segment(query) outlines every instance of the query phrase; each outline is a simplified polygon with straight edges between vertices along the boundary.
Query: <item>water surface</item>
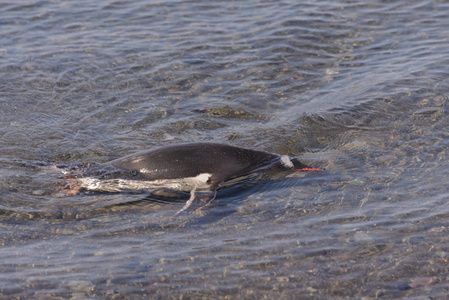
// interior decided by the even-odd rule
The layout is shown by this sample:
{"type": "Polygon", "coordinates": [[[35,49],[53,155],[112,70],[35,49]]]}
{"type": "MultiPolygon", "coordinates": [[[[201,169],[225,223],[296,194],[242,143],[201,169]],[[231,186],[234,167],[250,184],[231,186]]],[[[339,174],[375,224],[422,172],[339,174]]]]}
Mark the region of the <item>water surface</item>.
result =
{"type": "Polygon", "coordinates": [[[448,292],[448,170],[449,118],[447,112],[449,63],[447,3],[443,1],[308,1],[137,1],[67,1],[5,2],[0,5],[0,167],[0,296],[6,298],[86,299],[159,298],[305,299],[358,298],[445,297],[448,292]],[[237,192],[221,192],[204,214],[179,218],[173,217],[184,203],[129,202],[140,199],[138,194],[83,194],[62,198],[53,196],[60,187],[60,176],[49,170],[51,165],[107,161],[151,147],[193,141],[213,141],[299,157],[309,165],[326,168],[325,172],[312,174],[284,173],[253,183],[237,192]]]}

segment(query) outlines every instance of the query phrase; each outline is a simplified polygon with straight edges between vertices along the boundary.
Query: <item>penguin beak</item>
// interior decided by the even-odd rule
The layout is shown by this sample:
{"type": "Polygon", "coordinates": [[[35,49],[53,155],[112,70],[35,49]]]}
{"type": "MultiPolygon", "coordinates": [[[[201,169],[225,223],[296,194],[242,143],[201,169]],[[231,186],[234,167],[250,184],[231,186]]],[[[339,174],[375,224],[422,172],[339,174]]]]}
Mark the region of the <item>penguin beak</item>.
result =
{"type": "Polygon", "coordinates": [[[292,170],[295,171],[324,171],[324,169],[318,168],[316,168],[310,167],[300,162],[298,159],[295,158],[291,159],[291,160],[294,166],[293,166],[292,170]]]}
{"type": "Polygon", "coordinates": [[[318,168],[303,168],[299,169],[293,169],[293,171],[324,171],[324,169],[318,168]]]}

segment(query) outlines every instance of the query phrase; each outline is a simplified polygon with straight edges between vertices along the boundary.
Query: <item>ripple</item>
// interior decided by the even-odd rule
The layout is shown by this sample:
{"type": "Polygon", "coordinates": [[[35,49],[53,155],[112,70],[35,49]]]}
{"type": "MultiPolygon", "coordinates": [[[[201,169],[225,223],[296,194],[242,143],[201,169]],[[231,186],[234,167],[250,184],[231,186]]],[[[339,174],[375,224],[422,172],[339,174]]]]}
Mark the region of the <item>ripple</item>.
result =
{"type": "Polygon", "coordinates": [[[448,259],[447,220],[447,89],[447,3],[424,0],[393,2],[225,2],[203,3],[191,1],[148,2],[107,1],[70,3],[64,2],[2,3],[0,66],[0,219],[2,254],[0,293],[3,297],[44,298],[160,297],[252,298],[318,298],[385,298],[423,297],[444,298],[448,259]],[[51,197],[59,179],[57,174],[40,173],[45,165],[102,162],[133,152],[165,144],[200,140],[223,142],[298,157],[309,164],[327,169],[319,174],[284,174],[252,183],[247,188],[222,192],[205,215],[172,219],[182,202],[140,201],[143,195],[81,195],[64,198],[51,197]]]}

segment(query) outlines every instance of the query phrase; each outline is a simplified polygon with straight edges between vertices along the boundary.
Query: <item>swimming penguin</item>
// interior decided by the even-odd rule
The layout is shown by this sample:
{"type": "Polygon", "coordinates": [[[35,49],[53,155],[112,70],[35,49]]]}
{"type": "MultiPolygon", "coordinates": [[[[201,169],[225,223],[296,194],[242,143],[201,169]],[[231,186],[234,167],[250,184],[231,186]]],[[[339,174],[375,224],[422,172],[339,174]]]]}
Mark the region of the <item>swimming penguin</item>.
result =
{"type": "Polygon", "coordinates": [[[191,143],[166,146],[126,156],[103,164],[99,164],[84,173],[83,177],[78,177],[81,187],[91,191],[116,192],[142,190],[149,190],[163,188],[179,191],[190,192],[190,198],[180,212],[189,208],[194,201],[200,202],[203,207],[215,198],[217,190],[229,182],[243,178],[255,173],[275,166],[296,171],[312,171],[321,169],[310,168],[295,158],[266,152],[247,149],[219,143],[191,143]]]}

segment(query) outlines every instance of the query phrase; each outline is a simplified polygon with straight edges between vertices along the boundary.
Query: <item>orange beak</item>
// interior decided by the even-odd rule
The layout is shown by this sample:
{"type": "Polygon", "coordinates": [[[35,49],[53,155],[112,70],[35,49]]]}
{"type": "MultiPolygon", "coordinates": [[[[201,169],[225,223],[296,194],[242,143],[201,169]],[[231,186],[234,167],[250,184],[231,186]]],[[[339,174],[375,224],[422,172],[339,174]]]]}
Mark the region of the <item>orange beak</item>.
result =
{"type": "Polygon", "coordinates": [[[303,168],[299,169],[292,169],[295,171],[324,171],[324,169],[316,168],[303,168]]]}

